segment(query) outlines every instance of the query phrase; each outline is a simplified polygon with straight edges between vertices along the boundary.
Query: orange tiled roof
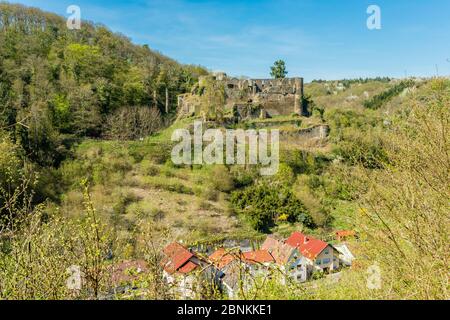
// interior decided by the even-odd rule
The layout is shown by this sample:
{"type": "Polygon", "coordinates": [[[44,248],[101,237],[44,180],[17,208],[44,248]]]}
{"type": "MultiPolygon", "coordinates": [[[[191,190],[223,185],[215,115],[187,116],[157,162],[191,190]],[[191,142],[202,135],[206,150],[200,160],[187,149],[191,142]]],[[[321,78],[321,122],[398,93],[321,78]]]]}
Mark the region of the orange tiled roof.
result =
{"type": "Polygon", "coordinates": [[[179,269],[177,270],[181,273],[186,274],[192,271],[198,267],[198,265],[191,261],[189,261],[185,264],[179,269]]]}
{"type": "Polygon", "coordinates": [[[338,236],[342,237],[342,236],[346,237],[344,236],[355,236],[355,231],[351,230],[340,230],[342,231],[337,231],[335,234],[338,236]]]}
{"type": "Polygon", "coordinates": [[[209,259],[220,269],[222,269],[228,265],[233,261],[236,260],[237,257],[223,248],[220,248],[217,250],[209,256],[209,259]]]}
{"type": "Polygon", "coordinates": [[[274,259],[270,253],[266,250],[255,250],[257,251],[252,251],[243,253],[243,256],[246,261],[252,263],[265,263],[274,262],[274,259]]]}

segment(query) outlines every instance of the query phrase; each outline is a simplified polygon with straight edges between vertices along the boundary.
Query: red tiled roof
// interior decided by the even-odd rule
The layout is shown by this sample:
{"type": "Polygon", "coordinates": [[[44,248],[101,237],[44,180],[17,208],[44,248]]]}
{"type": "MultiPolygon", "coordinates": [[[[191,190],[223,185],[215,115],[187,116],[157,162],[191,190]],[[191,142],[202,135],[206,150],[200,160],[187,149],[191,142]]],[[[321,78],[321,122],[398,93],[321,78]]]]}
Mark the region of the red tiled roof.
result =
{"type": "Polygon", "coordinates": [[[288,244],[286,244],[270,236],[268,236],[265,241],[261,247],[261,249],[266,251],[274,258],[275,262],[282,265],[286,264],[293,251],[296,247],[288,244]]]}
{"type": "Polygon", "coordinates": [[[220,248],[217,250],[209,256],[209,259],[220,269],[224,268],[226,266],[236,259],[236,255],[235,257],[232,253],[227,252],[227,250],[223,248],[220,248]]]}
{"type": "Polygon", "coordinates": [[[175,242],[170,244],[164,248],[163,253],[165,254],[165,258],[163,260],[164,269],[171,274],[177,271],[189,261],[194,255],[194,254],[190,252],[187,248],[178,243],[175,242]]]}
{"type": "Polygon", "coordinates": [[[185,264],[179,269],[177,270],[181,273],[185,273],[184,274],[188,273],[192,271],[198,267],[199,266],[191,261],[189,261],[185,264]]]}
{"type": "Polygon", "coordinates": [[[243,253],[243,256],[246,261],[252,263],[263,263],[274,262],[274,259],[270,253],[266,250],[255,250],[257,251],[252,251],[243,253]]]}
{"type": "Polygon", "coordinates": [[[314,260],[328,245],[327,243],[321,240],[313,238],[314,237],[307,236],[299,232],[294,232],[285,242],[290,245],[298,248],[301,254],[307,258],[314,260]]]}

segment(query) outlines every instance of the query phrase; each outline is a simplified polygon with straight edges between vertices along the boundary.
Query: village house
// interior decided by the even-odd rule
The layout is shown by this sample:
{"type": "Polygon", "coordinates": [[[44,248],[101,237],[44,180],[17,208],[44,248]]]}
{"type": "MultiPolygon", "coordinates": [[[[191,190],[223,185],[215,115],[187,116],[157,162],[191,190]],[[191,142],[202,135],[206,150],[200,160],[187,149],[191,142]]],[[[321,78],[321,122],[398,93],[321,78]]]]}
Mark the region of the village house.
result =
{"type": "Polygon", "coordinates": [[[340,265],[339,260],[339,252],[331,245],[321,240],[303,234],[299,232],[295,232],[286,240],[286,244],[297,248],[300,253],[306,260],[308,266],[309,272],[314,271],[323,271],[328,272],[338,269],[340,265]]]}
{"type": "Polygon", "coordinates": [[[268,236],[259,250],[255,250],[243,252],[240,248],[229,249],[219,248],[206,259],[200,257],[180,244],[175,242],[167,246],[164,250],[164,258],[162,264],[164,271],[164,279],[175,287],[178,293],[184,298],[191,298],[195,297],[194,293],[199,279],[207,280],[212,283],[218,285],[222,292],[232,299],[238,297],[240,292],[247,292],[252,286],[258,277],[275,277],[279,276],[283,284],[288,279],[298,282],[306,282],[315,271],[328,272],[338,270],[341,266],[350,266],[354,257],[345,244],[332,245],[323,241],[299,232],[294,232],[287,240],[278,239],[272,236],[268,236]]]}
{"type": "Polygon", "coordinates": [[[218,273],[214,267],[208,262],[195,254],[177,242],[173,242],[164,248],[163,252],[164,256],[162,261],[163,275],[168,284],[173,286],[175,290],[182,298],[187,299],[195,297],[196,290],[200,282],[209,285],[214,286],[216,283],[218,273]]]}
{"type": "Polygon", "coordinates": [[[220,272],[221,287],[224,292],[230,298],[235,298],[238,290],[248,290],[251,285],[250,277],[254,279],[259,276],[266,276],[270,265],[274,263],[274,259],[267,251],[261,250],[242,252],[239,250],[227,250],[223,248],[220,248],[208,257],[220,272]]]}
{"type": "Polygon", "coordinates": [[[213,265],[217,268],[220,281],[220,287],[223,293],[225,293],[230,299],[236,298],[239,291],[245,287],[246,290],[249,282],[247,281],[249,269],[245,262],[241,260],[241,255],[240,251],[233,250],[229,250],[222,248],[220,248],[209,256],[209,259],[213,265]]]}
{"type": "Polygon", "coordinates": [[[281,271],[292,279],[299,282],[303,282],[307,280],[309,276],[307,259],[306,261],[300,253],[297,247],[293,246],[275,238],[270,236],[268,236],[263,244],[262,243],[261,249],[266,251],[273,257],[275,262],[279,267],[281,271]]]}

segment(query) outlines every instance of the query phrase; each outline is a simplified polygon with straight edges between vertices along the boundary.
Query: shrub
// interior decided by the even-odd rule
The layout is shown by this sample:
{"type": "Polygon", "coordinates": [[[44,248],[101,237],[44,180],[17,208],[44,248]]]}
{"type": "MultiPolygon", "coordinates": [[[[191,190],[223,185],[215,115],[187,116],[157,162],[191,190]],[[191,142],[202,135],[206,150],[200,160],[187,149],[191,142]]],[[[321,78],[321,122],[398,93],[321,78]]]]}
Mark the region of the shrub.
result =
{"type": "Polygon", "coordinates": [[[146,137],[154,133],[162,127],[161,115],[158,109],[144,106],[142,107],[122,107],[107,117],[104,127],[104,136],[107,138],[117,140],[133,140],[146,137]]]}
{"type": "Polygon", "coordinates": [[[271,227],[273,227],[281,215],[285,217],[287,221],[291,223],[300,222],[307,227],[315,227],[314,223],[311,217],[300,200],[295,197],[290,189],[282,185],[270,185],[266,183],[262,183],[247,188],[241,191],[237,191],[232,194],[231,201],[237,209],[247,216],[254,229],[264,232],[268,232],[271,227]]]}
{"type": "Polygon", "coordinates": [[[387,157],[384,148],[385,142],[382,137],[382,133],[374,130],[371,130],[367,132],[362,132],[359,130],[350,128],[345,131],[343,140],[334,148],[333,152],[339,157],[340,157],[349,164],[353,165],[358,164],[362,164],[364,167],[373,169],[380,168],[383,164],[387,162],[387,157]]]}
{"type": "Polygon", "coordinates": [[[201,194],[204,199],[211,201],[217,201],[219,197],[219,191],[212,187],[208,187],[208,186],[203,189],[202,188],[201,194]]]}
{"type": "Polygon", "coordinates": [[[250,185],[256,180],[259,175],[258,171],[253,168],[246,168],[243,166],[236,165],[231,167],[230,173],[233,179],[235,187],[238,188],[242,188],[250,185]]]}
{"type": "Polygon", "coordinates": [[[120,194],[117,201],[116,202],[113,207],[113,212],[116,214],[125,214],[127,208],[131,203],[139,201],[139,198],[132,192],[128,192],[125,194],[120,194]]]}
{"type": "Polygon", "coordinates": [[[213,170],[212,171],[212,178],[213,176],[212,183],[214,188],[219,191],[224,192],[229,192],[233,190],[235,186],[234,183],[233,179],[227,167],[225,166],[215,166],[213,170]]]}
{"type": "Polygon", "coordinates": [[[147,154],[148,160],[149,160],[156,164],[165,164],[168,160],[172,159],[170,153],[172,149],[170,144],[162,144],[156,143],[158,144],[150,144],[145,146],[149,149],[147,154]]]}
{"type": "Polygon", "coordinates": [[[411,80],[406,80],[408,81],[403,81],[389,89],[379,94],[364,102],[364,107],[368,108],[369,109],[378,109],[388,102],[393,98],[398,95],[406,89],[415,85],[415,82],[411,80]]]}
{"type": "Polygon", "coordinates": [[[160,170],[158,166],[155,165],[150,161],[146,159],[140,163],[140,168],[142,173],[146,175],[152,176],[156,176],[160,174],[160,170]]]}
{"type": "Polygon", "coordinates": [[[176,179],[170,178],[165,178],[161,177],[157,176],[159,177],[149,177],[145,180],[147,185],[154,188],[183,194],[190,194],[190,195],[194,194],[194,192],[191,187],[186,186],[182,183],[178,182],[176,179]]]}

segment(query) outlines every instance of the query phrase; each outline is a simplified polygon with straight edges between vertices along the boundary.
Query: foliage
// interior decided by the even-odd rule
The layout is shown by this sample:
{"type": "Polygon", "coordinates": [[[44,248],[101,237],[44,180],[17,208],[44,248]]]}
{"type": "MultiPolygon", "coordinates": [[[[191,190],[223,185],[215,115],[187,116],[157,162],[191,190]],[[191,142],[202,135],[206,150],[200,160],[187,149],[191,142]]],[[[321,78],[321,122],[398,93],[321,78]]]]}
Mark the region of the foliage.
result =
{"type": "Polygon", "coordinates": [[[145,115],[140,106],[151,106],[162,113],[168,120],[176,109],[177,95],[188,91],[199,76],[208,72],[199,66],[188,66],[182,65],[144,46],[135,45],[122,35],[114,34],[103,26],[84,21],[82,30],[68,30],[64,18],[20,5],[1,3],[0,8],[0,78],[0,126],[10,133],[14,141],[18,141],[30,159],[42,166],[57,165],[67,156],[67,149],[70,139],[65,139],[63,135],[98,137],[105,134],[135,139],[137,134],[130,134],[128,125],[123,127],[124,131],[112,126],[115,120],[132,121],[122,107],[138,108],[139,119],[154,120],[152,128],[143,128],[139,134],[152,133],[161,123],[155,110],[145,115]],[[169,97],[166,102],[166,91],[169,97]],[[105,122],[110,124],[103,126],[105,122]]]}
{"type": "Polygon", "coordinates": [[[217,121],[219,122],[223,121],[224,114],[225,100],[225,88],[223,84],[217,81],[210,77],[206,77],[202,83],[201,89],[202,93],[200,98],[201,100],[201,113],[204,119],[207,120],[217,121]]]}
{"type": "Polygon", "coordinates": [[[241,211],[244,215],[248,217],[254,229],[259,231],[268,232],[270,228],[274,226],[278,219],[283,216],[287,221],[292,223],[296,222],[300,222],[307,227],[314,227],[313,221],[301,202],[295,197],[290,189],[281,185],[276,186],[265,183],[261,183],[247,188],[241,191],[237,191],[232,194],[231,201],[237,209],[241,211]]]}
{"type": "Polygon", "coordinates": [[[392,298],[431,299],[449,299],[447,266],[449,262],[448,245],[448,219],[450,191],[449,182],[450,163],[448,155],[450,148],[448,137],[450,113],[450,81],[436,78],[420,94],[411,98],[408,104],[399,110],[392,119],[393,126],[385,138],[387,156],[389,160],[381,171],[367,171],[360,177],[368,189],[361,194],[360,226],[368,240],[365,252],[371,261],[377,261],[383,273],[383,294],[392,298]]]}
{"type": "Polygon", "coordinates": [[[411,80],[406,80],[408,81],[402,81],[391,88],[379,94],[364,102],[364,107],[368,108],[369,109],[378,109],[380,108],[394,97],[398,95],[406,89],[411,87],[415,85],[415,82],[411,80]]]}
{"type": "Polygon", "coordinates": [[[106,118],[105,124],[104,135],[106,137],[113,140],[135,140],[141,138],[141,139],[154,133],[161,128],[162,124],[160,113],[157,109],[149,107],[122,107],[117,110],[106,118]]]}
{"type": "Polygon", "coordinates": [[[85,215],[77,221],[70,220],[62,216],[57,212],[47,212],[42,204],[33,209],[29,207],[17,208],[17,215],[10,236],[0,239],[1,248],[0,253],[0,299],[58,299],[81,298],[99,298],[101,292],[105,292],[108,281],[107,257],[110,241],[109,235],[103,223],[99,221],[88,191],[87,186],[84,182],[85,215]],[[71,290],[67,284],[71,274],[68,270],[72,266],[79,266],[81,273],[81,290],[71,290]]]}
{"type": "Polygon", "coordinates": [[[286,70],[286,66],[284,61],[282,60],[277,60],[271,68],[271,76],[276,79],[281,79],[285,78],[288,73],[286,70]]]}
{"type": "MultiPolygon", "coordinates": [[[[343,84],[345,88],[349,88],[352,84],[363,84],[371,82],[382,82],[389,83],[392,79],[388,77],[377,77],[373,78],[367,78],[347,79],[343,79],[338,81],[343,84]]],[[[330,82],[330,81],[318,79],[316,79],[311,82],[313,83],[325,83],[330,82]]]]}

